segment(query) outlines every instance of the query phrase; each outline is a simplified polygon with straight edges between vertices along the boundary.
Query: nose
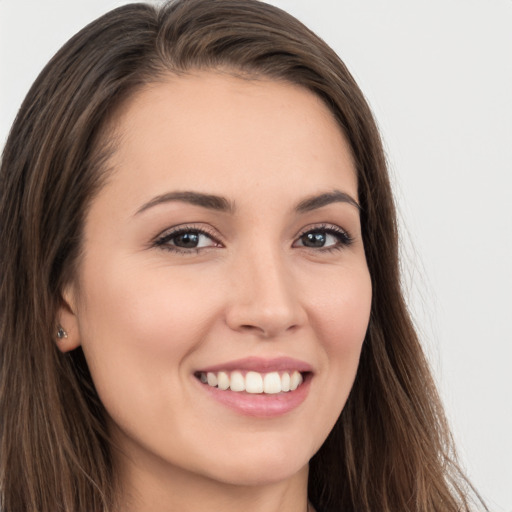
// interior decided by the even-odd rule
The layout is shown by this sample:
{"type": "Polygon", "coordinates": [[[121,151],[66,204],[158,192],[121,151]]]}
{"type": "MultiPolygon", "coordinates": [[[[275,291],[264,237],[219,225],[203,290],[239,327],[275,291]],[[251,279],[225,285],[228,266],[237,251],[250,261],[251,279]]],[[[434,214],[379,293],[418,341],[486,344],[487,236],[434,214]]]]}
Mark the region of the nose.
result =
{"type": "Polygon", "coordinates": [[[306,312],[301,303],[298,292],[299,285],[290,266],[280,254],[278,250],[268,250],[253,252],[245,257],[241,255],[231,274],[229,281],[231,286],[230,300],[226,315],[226,320],[229,327],[235,331],[249,333],[264,338],[274,338],[297,329],[304,325],[307,317],[306,312]]]}

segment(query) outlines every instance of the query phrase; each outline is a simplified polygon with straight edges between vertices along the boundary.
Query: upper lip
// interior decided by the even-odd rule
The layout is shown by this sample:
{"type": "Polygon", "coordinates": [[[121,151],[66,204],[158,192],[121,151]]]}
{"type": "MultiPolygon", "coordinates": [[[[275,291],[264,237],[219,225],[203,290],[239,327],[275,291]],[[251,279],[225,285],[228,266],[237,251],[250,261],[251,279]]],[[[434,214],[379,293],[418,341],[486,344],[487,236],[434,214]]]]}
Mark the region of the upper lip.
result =
{"type": "Polygon", "coordinates": [[[265,373],[277,371],[292,371],[296,370],[300,372],[312,372],[312,366],[304,361],[288,357],[267,358],[257,357],[248,357],[199,369],[198,371],[205,373],[209,372],[230,371],[238,370],[247,371],[254,371],[260,373],[265,373]]]}

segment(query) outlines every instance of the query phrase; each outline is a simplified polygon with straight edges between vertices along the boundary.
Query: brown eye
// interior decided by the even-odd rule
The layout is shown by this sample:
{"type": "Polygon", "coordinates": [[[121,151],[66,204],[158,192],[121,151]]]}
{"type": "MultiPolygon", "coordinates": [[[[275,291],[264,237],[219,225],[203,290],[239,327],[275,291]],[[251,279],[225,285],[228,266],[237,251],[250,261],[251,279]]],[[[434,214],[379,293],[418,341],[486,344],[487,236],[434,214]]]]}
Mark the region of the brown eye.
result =
{"type": "Polygon", "coordinates": [[[196,232],[187,232],[185,233],[181,233],[175,236],[170,240],[175,246],[183,248],[196,248],[199,246],[200,238],[200,234],[196,232]]]}
{"type": "Polygon", "coordinates": [[[349,245],[352,241],[350,235],[345,231],[338,227],[332,226],[328,226],[309,230],[300,235],[294,246],[304,247],[314,249],[338,249],[349,245]]]}
{"type": "Polygon", "coordinates": [[[209,234],[201,230],[189,228],[182,228],[169,231],[156,240],[155,245],[162,248],[178,252],[191,252],[210,247],[218,247],[219,243],[209,234]]]}
{"type": "MultiPolygon", "coordinates": [[[[328,239],[328,235],[324,232],[310,232],[301,236],[300,240],[301,240],[303,246],[308,247],[315,248],[324,247],[328,239]]],[[[331,234],[332,239],[333,238],[331,234]]]]}

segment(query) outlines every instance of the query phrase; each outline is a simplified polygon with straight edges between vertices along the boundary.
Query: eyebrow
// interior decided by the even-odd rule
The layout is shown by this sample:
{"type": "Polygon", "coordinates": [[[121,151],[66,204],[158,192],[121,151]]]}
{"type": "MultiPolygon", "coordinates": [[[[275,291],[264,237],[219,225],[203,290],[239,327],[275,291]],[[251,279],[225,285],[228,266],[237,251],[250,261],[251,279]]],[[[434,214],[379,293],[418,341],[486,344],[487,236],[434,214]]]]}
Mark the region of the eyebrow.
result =
{"type": "MultiPolygon", "coordinates": [[[[215,195],[207,194],[191,191],[176,191],[163,194],[155,197],[138,209],[135,216],[153,207],[164,203],[176,201],[183,202],[209,209],[222,212],[233,213],[235,210],[235,204],[224,197],[215,195]]],[[[347,203],[355,207],[360,211],[361,207],[354,198],[348,194],[338,190],[309,197],[299,202],[295,209],[299,213],[306,213],[337,202],[347,203]]]]}
{"type": "Polygon", "coordinates": [[[190,191],[183,191],[181,192],[170,192],[155,197],[138,209],[135,215],[137,215],[151,208],[160,204],[174,201],[178,201],[187,203],[209,209],[224,212],[234,212],[234,204],[225,198],[220,196],[201,193],[190,191]]]}
{"type": "Polygon", "coordinates": [[[312,196],[303,200],[297,205],[296,210],[299,213],[304,213],[338,202],[347,203],[355,207],[359,211],[362,209],[355,199],[347,193],[338,190],[334,190],[331,192],[325,193],[318,195],[312,196]]]}

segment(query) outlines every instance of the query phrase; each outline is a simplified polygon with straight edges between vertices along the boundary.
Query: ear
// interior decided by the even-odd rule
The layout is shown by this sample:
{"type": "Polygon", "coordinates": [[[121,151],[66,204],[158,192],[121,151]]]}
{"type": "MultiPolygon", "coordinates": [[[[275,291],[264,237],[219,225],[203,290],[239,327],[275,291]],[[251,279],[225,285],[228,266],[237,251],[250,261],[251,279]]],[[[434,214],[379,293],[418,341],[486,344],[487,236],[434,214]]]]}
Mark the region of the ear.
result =
{"type": "Polygon", "coordinates": [[[68,285],[64,291],[61,298],[61,302],[57,314],[57,323],[55,327],[55,332],[54,336],[58,348],[64,353],[75,349],[81,345],[81,340],[80,336],[78,319],[76,311],[76,293],[73,285],[68,285]]]}

